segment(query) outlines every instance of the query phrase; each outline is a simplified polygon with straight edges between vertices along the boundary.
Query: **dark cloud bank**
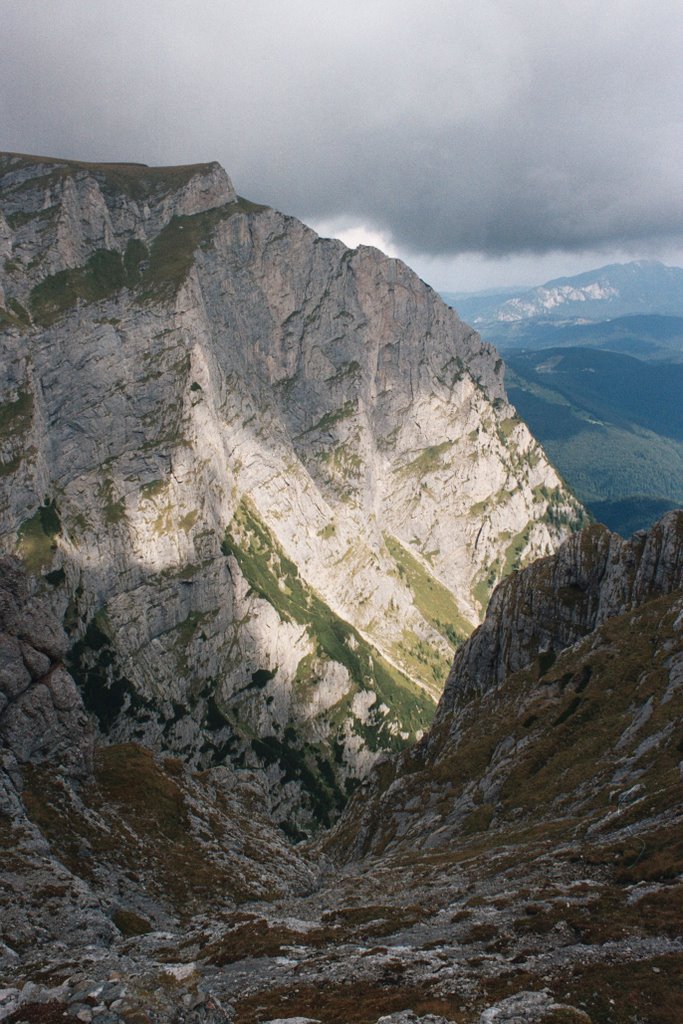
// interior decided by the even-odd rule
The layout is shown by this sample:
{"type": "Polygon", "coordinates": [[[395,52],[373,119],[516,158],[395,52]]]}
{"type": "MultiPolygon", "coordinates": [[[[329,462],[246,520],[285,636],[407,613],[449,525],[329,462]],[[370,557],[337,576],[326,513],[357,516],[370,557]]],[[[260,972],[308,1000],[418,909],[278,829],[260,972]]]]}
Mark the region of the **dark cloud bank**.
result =
{"type": "Polygon", "coordinates": [[[4,57],[0,65],[1,148],[84,158],[173,163],[219,158],[243,193],[313,221],[343,217],[375,226],[405,251],[438,255],[480,251],[490,256],[675,242],[683,240],[683,132],[680,98],[683,93],[683,12],[678,1],[578,0],[557,10],[545,0],[434,0],[425,4],[395,0],[348,0],[343,6],[315,0],[233,2],[160,0],[0,0],[4,57]]]}

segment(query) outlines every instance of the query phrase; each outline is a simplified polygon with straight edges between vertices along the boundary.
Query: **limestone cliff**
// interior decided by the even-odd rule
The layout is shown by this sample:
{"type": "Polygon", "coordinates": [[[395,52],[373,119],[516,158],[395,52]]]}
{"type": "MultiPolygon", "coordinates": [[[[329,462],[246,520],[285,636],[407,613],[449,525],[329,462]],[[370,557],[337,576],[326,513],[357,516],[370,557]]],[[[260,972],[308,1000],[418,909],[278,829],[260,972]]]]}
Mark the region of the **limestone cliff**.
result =
{"type": "Polygon", "coordinates": [[[504,397],[501,360],[403,264],[367,247],[351,251],[335,240],[321,239],[297,220],[238,198],[224,171],[216,164],[177,168],[85,164],[7,155],[0,160],[0,283],[3,379],[0,400],[0,540],[36,573],[71,635],[70,663],[88,706],[112,740],[138,739],[153,748],[177,751],[198,767],[230,760],[267,769],[277,796],[275,812],[295,828],[311,814],[328,821],[381,751],[405,745],[426,726],[457,641],[478,621],[493,586],[508,570],[554,548],[581,513],[504,397]]]}
{"type": "Polygon", "coordinates": [[[654,598],[679,590],[683,584],[683,523],[681,513],[673,512],[666,515],[648,531],[639,531],[628,541],[598,525],[588,527],[564,543],[552,557],[537,562],[526,571],[511,576],[497,589],[490,602],[485,622],[457,653],[439,706],[438,717],[444,720],[471,689],[487,692],[539,656],[549,665],[558,652],[575,643],[611,617],[617,616],[654,598]]]}

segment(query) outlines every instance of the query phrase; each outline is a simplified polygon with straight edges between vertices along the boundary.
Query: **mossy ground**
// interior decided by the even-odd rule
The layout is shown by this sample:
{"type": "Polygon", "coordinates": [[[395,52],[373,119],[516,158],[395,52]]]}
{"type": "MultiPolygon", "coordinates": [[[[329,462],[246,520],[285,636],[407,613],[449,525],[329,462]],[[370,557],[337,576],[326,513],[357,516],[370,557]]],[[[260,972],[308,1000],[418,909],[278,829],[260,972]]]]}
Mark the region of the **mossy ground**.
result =
{"type": "Polygon", "coordinates": [[[441,998],[434,995],[429,985],[417,986],[404,982],[395,966],[393,970],[388,969],[383,982],[359,984],[348,982],[344,984],[328,984],[323,988],[313,985],[303,985],[294,989],[290,987],[274,988],[267,992],[242,999],[237,1004],[236,1024],[253,1024],[274,1018],[302,1017],[322,1020],[327,1024],[372,1024],[385,1014],[409,1008],[418,1015],[431,1014],[444,1017],[455,1024],[469,1024],[471,1018],[459,1011],[459,997],[441,998]]]}
{"type": "MultiPolygon", "coordinates": [[[[454,736],[443,719],[432,730],[428,747],[419,746],[404,754],[399,767],[378,779],[377,800],[373,805],[372,849],[376,854],[396,843],[396,816],[413,797],[429,803],[451,825],[445,834],[480,831],[484,844],[498,845],[511,828],[548,828],[552,822],[564,823],[565,834],[575,836],[603,819],[615,829],[629,829],[643,817],[644,808],[653,819],[670,809],[680,791],[680,732],[670,726],[683,720],[683,691],[668,691],[670,657],[679,639],[674,625],[681,608],[675,596],[652,600],[636,611],[608,620],[589,638],[553,658],[542,658],[510,678],[494,693],[465,700],[458,713],[458,728],[454,736]],[[380,798],[396,779],[395,770],[403,776],[396,806],[380,798]],[[618,803],[622,795],[635,784],[639,786],[634,803],[618,803]],[[466,798],[470,809],[450,819],[451,808],[466,798]],[[646,703],[651,710],[638,718],[646,703]]],[[[609,848],[625,879],[663,879],[667,870],[674,873],[683,867],[680,838],[668,828],[660,836],[652,830],[647,839],[633,838],[622,855],[612,842],[609,848]]],[[[333,837],[339,848],[357,842],[353,826],[346,836],[333,837]]],[[[587,844],[594,852],[601,845],[592,840],[587,844]]],[[[413,839],[420,839],[418,818],[413,839]]]]}
{"type": "MultiPolygon", "coordinates": [[[[94,779],[82,787],[78,795],[50,768],[35,767],[26,769],[26,785],[22,797],[31,820],[40,827],[55,855],[75,874],[88,880],[97,890],[102,871],[112,870],[126,880],[129,897],[142,890],[185,919],[199,906],[238,903],[257,897],[269,897],[255,849],[253,860],[222,858],[213,847],[225,844],[228,848],[236,843],[230,808],[219,794],[198,802],[202,784],[199,776],[193,784],[198,790],[188,789],[189,779],[174,759],[156,761],[151,752],[131,742],[103,747],[96,752],[94,779]]],[[[243,819],[241,843],[246,847],[259,834],[257,822],[243,819]]],[[[135,928],[139,934],[143,923],[125,915],[120,920],[121,930],[135,928]]]]}
{"type": "Polygon", "coordinates": [[[474,627],[462,614],[452,593],[432,574],[393,536],[386,534],[384,540],[390,554],[396,564],[398,573],[412,593],[416,606],[426,620],[434,626],[454,648],[471,634],[474,627]]]}

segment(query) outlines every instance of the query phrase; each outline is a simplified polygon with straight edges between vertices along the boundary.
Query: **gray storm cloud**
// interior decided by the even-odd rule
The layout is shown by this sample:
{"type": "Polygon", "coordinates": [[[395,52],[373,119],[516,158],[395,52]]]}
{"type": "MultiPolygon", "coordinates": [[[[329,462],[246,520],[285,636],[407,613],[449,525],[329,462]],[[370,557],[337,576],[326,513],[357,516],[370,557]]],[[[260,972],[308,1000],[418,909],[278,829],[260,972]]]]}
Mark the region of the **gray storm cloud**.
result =
{"type": "Polygon", "coordinates": [[[346,0],[343,6],[318,0],[179,1],[175,0],[0,0],[3,59],[0,63],[0,120],[3,149],[83,158],[173,163],[220,159],[243,194],[314,221],[344,217],[372,225],[407,251],[437,256],[477,251],[491,256],[638,244],[683,239],[683,60],[683,13],[679,1],[582,0],[554,6],[539,0],[426,0],[346,0]]]}

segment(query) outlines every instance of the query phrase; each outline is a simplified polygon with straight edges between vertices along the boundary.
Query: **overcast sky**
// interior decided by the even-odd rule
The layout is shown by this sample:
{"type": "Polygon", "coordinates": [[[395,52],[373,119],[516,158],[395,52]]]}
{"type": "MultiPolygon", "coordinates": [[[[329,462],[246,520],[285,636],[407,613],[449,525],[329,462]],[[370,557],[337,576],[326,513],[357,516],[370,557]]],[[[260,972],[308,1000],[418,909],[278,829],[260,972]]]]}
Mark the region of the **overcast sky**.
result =
{"type": "Polygon", "coordinates": [[[455,290],[540,281],[617,260],[648,256],[683,265],[683,5],[677,0],[421,0],[242,0],[0,0],[0,149],[95,160],[126,160],[168,164],[219,159],[242,195],[273,205],[349,242],[367,241],[405,259],[437,288],[455,290]]]}

